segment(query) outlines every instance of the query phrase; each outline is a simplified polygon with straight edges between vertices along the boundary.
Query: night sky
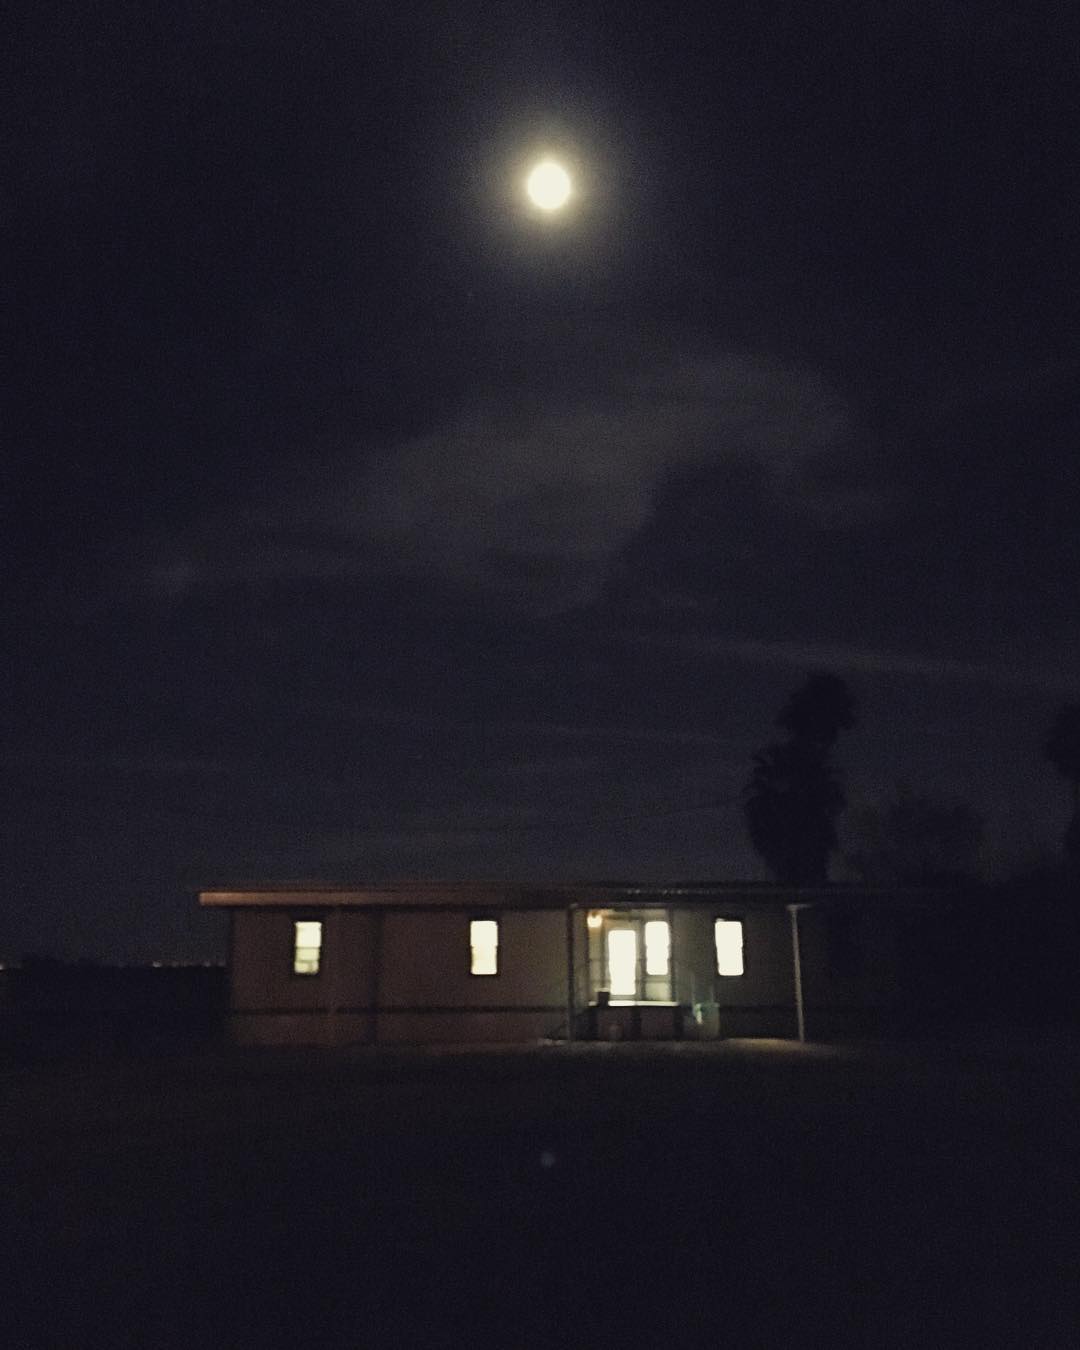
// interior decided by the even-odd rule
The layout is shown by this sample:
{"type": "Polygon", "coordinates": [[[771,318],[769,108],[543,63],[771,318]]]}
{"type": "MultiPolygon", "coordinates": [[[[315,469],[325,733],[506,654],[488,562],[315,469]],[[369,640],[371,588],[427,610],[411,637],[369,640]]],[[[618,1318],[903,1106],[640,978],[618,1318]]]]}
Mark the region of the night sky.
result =
{"type": "Polygon", "coordinates": [[[3,762],[0,960],[35,952],[120,960],[215,958],[224,930],[194,906],[195,886],[244,878],[760,878],[737,798],[785,696],[813,670],[836,670],[859,697],[859,725],[836,748],[854,808],[903,781],[935,797],[959,796],[987,814],[987,866],[1003,869],[1055,853],[1068,819],[1068,794],[1039,751],[1056,709],[1080,693],[1080,19],[1073,3],[725,0],[724,4],[221,3],[27,4],[10,20],[4,118],[3,762]],[[571,208],[542,220],[522,196],[524,170],[538,153],[557,153],[575,175],[571,208]]]}

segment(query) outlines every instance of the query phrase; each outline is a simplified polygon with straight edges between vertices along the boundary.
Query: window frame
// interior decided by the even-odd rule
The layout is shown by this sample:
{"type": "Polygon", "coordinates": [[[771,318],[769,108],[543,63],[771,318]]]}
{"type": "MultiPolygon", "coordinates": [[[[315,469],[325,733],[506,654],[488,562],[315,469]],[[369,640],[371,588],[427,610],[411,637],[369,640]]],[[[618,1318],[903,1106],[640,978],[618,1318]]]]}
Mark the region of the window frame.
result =
{"type": "Polygon", "coordinates": [[[488,914],[474,914],[469,916],[467,933],[468,939],[468,972],[470,978],[485,979],[494,979],[500,977],[502,964],[500,959],[501,937],[501,920],[499,916],[488,914]],[[479,971],[474,968],[474,954],[476,950],[473,941],[473,924],[490,923],[494,925],[495,934],[494,949],[494,969],[489,971],[479,971]]]}
{"type": "Polygon", "coordinates": [[[322,916],[305,915],[297,916],[293,915],[291,920],[292,924],[292,935],[290,973],[293,978],[308,980],[317,978],[323,973],[326,923],[322,916]],[[318,923],[319,931],[319,942],[317,948],[317,961],[315,970],[300,970],[296,968],[299,952],[312,950],[310,944],[301,947],[298,940],[300,924],[318,923]]]}
{"type": "Polygon", "coordinates": [[[714,915],[712,927],[713,931],[713,956],[714,976],[719,979],[737,979],[745,977],[747,968],[746,961],[746,930],[745,917],[741,915],[720,914],[714,915]],[[737,972],[725,972],[720,970],[720,951],[717,939],[719,923],[732,924],[737,923],[739,927],[740,942],[739,947],[741,969],[737,972]]]}

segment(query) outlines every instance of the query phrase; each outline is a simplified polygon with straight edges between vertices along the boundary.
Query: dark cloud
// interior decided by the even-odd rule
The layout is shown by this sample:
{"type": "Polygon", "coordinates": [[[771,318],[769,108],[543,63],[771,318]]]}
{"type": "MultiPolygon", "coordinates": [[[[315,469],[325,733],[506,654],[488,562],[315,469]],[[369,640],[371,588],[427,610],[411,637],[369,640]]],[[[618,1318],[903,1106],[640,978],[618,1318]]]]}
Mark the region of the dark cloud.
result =
{"type": "Polygon", "coordinates": [[[608,585],[615,604],[696,609],[726,638],[804,640],[908,652],[911,660],[926,658],[926,674],[937,660],[943,673],[970,663],[1003,661],[1003,674],[1026,665],[1037,684],[1042,660],[1047,687],[1060,687],[1080,636],[1072,598],[1080,568],[1075,521],[1080,518],[1080,488],[1075,451],[1080,425],[1071,386],[1067,389],[980,399],[908,426],[904,439],[857,428],[837,444],[797,461],[779,492],[760,462],[743,455],[678,468],[659,483],[649,520],[623,550],[608,585]]]}

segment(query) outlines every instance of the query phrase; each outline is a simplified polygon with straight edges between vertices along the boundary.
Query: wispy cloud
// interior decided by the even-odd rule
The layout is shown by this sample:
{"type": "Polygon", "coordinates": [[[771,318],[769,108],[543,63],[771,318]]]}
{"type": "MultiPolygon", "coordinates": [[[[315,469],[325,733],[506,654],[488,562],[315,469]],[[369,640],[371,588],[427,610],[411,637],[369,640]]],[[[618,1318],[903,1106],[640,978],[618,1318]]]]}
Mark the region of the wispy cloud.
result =
{"type": "Polygon", "coordinates": [[[578,742],[595,742],[610,745],[643,745],[721,748],[731,745],[731,738],[699,731],[673,728],[622,727],[616,725],[563,723],[552,721],[511,719],[482,722],[464,718],[353,704],[342,701],[327,701],[303,703],[298,710],[304,714],[327,717],[338,723],[344,721],[388,726],[482,732],[490,733],[495,730],[506,735],[535,737],[539,740],[578,742]]]}
{"type": "Polygon", "coordinates": [[[762,465],[782,507],[814,519],[837,508],[861,509],[851,490],[823,480],[806,466],[852,436],[852,414],[841,396],[815,371],[732,351],[703,351],[679,336],[627,333],[596,326],[562,337],[566,346],[558,371],[529,369],[530,352],[547,350],[539,340],[514,353],[520,373],[497,392],[479,393],[423,435],[376,444],[369,439],[254,485],[238,517],[205,520],[158,544],[142,567],[140,587],[167,601],[199,589],[279,576],[302,578],[409,570],[466,582],[547,609],[596,599],[612,557],[647,520],[658,479],[674,465],[732,455],[749,456],[762,465]]]}
{"type": "Polygon", "coordinates": [[[240,761],[208,756],[147,753],[94,755],[57,752],[48,748],[24,747],[8,753],[9,761],[37,769],[69,774],[112,774],[159,779],[191,777],[219,777],[240,771],[243,767],[240,761]]]}
{"type": "Polygon", "coordinates": [[[779,487],[786,485],[802,459],[846,434],[848,418],[837,397],[813,374],[731,354],[697,358],[667,352],[618,390],[557,399],[527,398],[508,408],[502,403],[477,404],[450,425],[407,443],[387,447],[370,460],[291,507],[312,527],[435,572],[467,576],[491,587],[534,589],[538,598],[561,602],[593,599],[611,556],[646,519],[658,475],[673,464],[728,453],[750,454],[768,464],[779,487]]]}
{"type": "Polygon", "coordinates": [[[1008,661],[975,661],[941,658],[920,654],[834,644],[783,642],[707,635],[683,636],[651,635],[629,632],[622,634],[622,640],[632,644],[712,657],[724,656],[750,664],[789,667],[802,670],[825,669],[883,675],[900,675],[934,681],[971,682],[1043,692],[1057,695],[1075,693],[1078,684],[1074,670],[1008,661]]]}

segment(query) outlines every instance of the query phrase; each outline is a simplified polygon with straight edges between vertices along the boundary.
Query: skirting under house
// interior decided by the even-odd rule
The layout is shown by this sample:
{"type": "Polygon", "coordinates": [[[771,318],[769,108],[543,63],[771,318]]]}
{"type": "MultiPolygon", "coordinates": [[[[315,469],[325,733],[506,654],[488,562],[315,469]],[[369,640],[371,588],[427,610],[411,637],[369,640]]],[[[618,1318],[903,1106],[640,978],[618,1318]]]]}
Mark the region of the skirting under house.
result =
{"type": "Polygon", "coordinates": [[[200,905],[230,911],[230,1027],[233,1040],[246,1044],[412,1044],[594,1039],[713,1039],[730,1036],[820,1036],[874,1030],[903,1020],[913,987],[926,994],[926,963],[921,957],[933,900],[925,893],[830,887],[794,890],[755,884],[618,885],[527,885],[417,882],[372,886],[292,885],[201,891],[200,905]]]}

